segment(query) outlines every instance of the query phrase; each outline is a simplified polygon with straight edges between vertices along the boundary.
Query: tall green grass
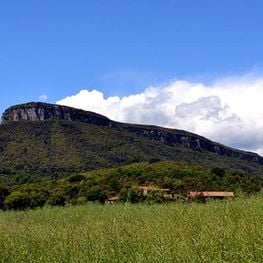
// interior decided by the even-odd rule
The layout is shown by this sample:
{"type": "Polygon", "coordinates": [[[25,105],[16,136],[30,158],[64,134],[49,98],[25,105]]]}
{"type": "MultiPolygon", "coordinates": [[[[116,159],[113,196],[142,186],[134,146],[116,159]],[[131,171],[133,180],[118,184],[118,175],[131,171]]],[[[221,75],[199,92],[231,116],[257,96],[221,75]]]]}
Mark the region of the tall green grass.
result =
{"type": "Polygon", "coordinates": [[[205,204],[195,204],[147,205],[143,204],[135,205],[120,205],[112,206],[108,205],[90,204],[84,206],[60,208],[51,208],[47,207],[43,209],[20,212],[0,212],[0,262],[68,262],[134,262],[210,262],[239,262],[250,263],[263,262],[263,197],[252,197],[223,202],[213,202],[205,204]]]}

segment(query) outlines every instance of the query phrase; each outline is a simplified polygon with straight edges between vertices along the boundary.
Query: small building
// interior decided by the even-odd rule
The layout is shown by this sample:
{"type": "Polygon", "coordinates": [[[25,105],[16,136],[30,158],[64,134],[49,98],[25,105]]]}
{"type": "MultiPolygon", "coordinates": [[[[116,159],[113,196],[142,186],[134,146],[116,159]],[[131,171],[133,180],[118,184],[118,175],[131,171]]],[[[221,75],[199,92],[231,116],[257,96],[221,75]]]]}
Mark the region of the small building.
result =
{"type": "Polygon", "coordinates": [[[221,200],[222,199],[234,197],[234,192],[226,191],[191,191],[193,192],[189,192],[188,196],[187,194],[188,199],[192,200],[196,198],[200,198],[204,200],[205,202],[208,199],[217,199],[221,200]]]}
{"type": "Polygon", "coordinates": [[[105,203],[107,204],[111,204],[111,205],[115,204],[119,202],[119,197],[115,196],[116,197],[113,197],[106,199],[105,203]]]}
{"type": "Polygon", "coordinates": [[[152,186],[141,186],[140,185],[139,190],[142,194],[143,196],[147,196],[147,195],[150,191],[154,191],[161,192],[163,193],[163,195],[169,196],[168,195],[172,197],[172,193],[171,189],[165,188],[160,188],[152,186]]]}

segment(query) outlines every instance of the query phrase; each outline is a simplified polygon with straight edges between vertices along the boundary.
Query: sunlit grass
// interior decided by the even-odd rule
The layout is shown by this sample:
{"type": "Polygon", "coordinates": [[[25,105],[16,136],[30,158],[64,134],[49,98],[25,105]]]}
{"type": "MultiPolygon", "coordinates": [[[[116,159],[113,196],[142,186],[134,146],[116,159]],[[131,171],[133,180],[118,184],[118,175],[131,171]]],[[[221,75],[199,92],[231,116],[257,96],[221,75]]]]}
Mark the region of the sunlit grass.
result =
{"type": "Polygon", "coordinates": [[[94,204],[89,204],[84,206],[60,208],[47,208],[36,210],[31,210],[24,212],[0,212],[0,262],[148,262],[245,262],[263,262],[263,201],[262,197],[247,198],[226,202],[213,202],[206,204],[194,204],[150,205],[141,204],[137,205],[119,205],[113,206],[94,204]]]}

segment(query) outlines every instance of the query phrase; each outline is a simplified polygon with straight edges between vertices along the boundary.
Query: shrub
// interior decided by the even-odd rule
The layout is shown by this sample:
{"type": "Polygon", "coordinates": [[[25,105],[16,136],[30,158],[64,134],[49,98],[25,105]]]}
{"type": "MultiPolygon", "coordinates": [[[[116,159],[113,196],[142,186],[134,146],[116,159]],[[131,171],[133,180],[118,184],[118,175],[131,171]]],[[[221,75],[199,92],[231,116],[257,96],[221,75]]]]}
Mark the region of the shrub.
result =
{"type": "Polygon", "coordinates": [[[106,195],[99,186],[94,186],[89,189],[88,189],[86,193],[86,197],[88,201],[98,201],[102,203],[104,203],[107,197],[106,195]]]}
{"type": "Polygon", "coordinates": [[[147,201],[151,203],[160,203],[164,202],[164,200],[163,193],[159,191],[155,191],[154,190],[150,191],[147,195],[147,201]]]}
{"type": "Polygon", "coordinates": [[[157,157],[152,157],[154,158],[150,158],[148,161],[149,165],[150,164],[156,163],[161,161],[161,159],[157,157]]]}
{"type": "Polygon", "coordinates": [[[128,191],[128,201],[132,203],[136,203],[142,200],[142,196],[141,195],[138,191],[137,188],[132,187],[132,189],[131,187],[128,191]]]}
{"type": "Polygon", "coordinates": [[[119,193],[119,200],[123,202],[129,201],[128,200],[128,189],[126,188],[122,188],[119,193]]]}
{"type": "Polygon", "coordinates": [[[32,193],[28,196],[29,200],[29,204],[30,208],[43,207],[47,200],[47,196],[45,194],[41,193],[32,193]]]}
{"type": "Polygon", "coordinates": [[[10,209],[18,210],[22,210],[30,207],[30,199],[27,193],[22,193],[18,191],[14,191],[5,199],[4,204],[5,208],[10,209]]]}
{"type": "Polygon", "coordinates": [[[80,174],[75,174],[77,175],[73,175],[68,178],[68,181],[71,183],[75,182],[79,182],[86,179],[86,177],[84,175],[80,174]]]}
{"type": "Polygon", "coordinates": [[[4,202],[6,198],[10,193],[10,191],[8,187],[4,185],[0,185],[0,209],[3,209],[4,205],[4,202]]]}
{"type": "Polygon", "coordinates": [[[219,177],[223,177],[225,174],[225,170],[222,168],[216,167],[211,169],[211,173],[219,177]]]}
{"type": "Polygon", "coordinates": [[[76,204],[78,205],[82,205],[87,203],[87,198],[85,196],[81,196],[77,198],[76,204]]]}
{"type": "Polygon", "coordinates": [[[66,199],[64,195],[64,193],[60,192],[56,192],[52,194],[49,198],[47,204],[54,206],[64,206],[66,201],[66,199]]]}

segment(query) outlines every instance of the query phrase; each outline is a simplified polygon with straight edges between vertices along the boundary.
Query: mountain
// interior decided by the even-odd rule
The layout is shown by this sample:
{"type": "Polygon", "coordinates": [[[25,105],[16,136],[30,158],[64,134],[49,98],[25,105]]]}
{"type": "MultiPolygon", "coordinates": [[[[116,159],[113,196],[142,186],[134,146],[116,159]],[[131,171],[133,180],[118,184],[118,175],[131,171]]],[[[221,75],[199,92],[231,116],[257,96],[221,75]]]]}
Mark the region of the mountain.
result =
{"type": "Polygon", "coordinates": [[[239,150],[211,141],[201,136],[185,131],[154,126],[130,124],[116,122],[98,114],[69,107],[50,104],[32,102],[10,107],[3,114],[0,129],[0,178],[15,178],[15,180],[39,180],[39,178],[54,178],[78,172],[106,167],[110,167],[122,164],[152,159],[171,160],[200,165],[206,167],[220,167],[239,172],[259,175],[263,175],[263,158],[257,154],[239,150]]]}

